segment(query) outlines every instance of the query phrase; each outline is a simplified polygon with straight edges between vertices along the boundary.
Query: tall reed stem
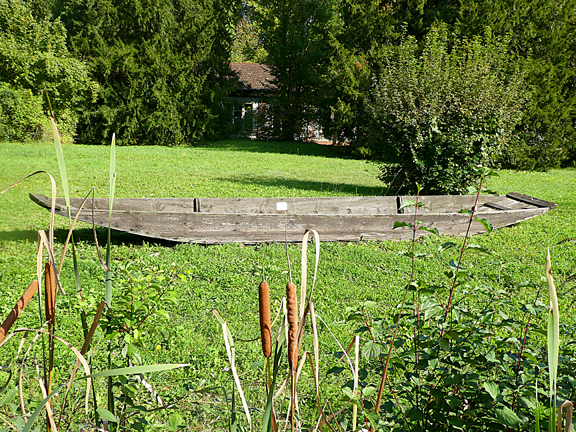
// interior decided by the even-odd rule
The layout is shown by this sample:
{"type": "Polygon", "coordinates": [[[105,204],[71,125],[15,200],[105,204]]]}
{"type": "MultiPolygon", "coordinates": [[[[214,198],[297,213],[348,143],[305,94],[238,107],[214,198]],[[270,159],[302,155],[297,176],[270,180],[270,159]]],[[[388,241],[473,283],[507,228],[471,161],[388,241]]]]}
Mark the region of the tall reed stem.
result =
{"type": "MultiPolygon", "coordinates": [[[[409,283],[406,288],[402,301],[399,312],[396,324],[386,359],[376,402],[375,412],[379,413],[383,395],[383,392],[386,381],[389,364],[397,333],[408,293],[415,274],[414,259],[414,252],[412,255],[413,264],[411,278],[409,283]]],[[[416,197],[414,221],[417,221],[417,216],[419,197],[419,192],[416,197]]],[[[414,230],[413,237],[413,252],[414,250],[415,232],[414,230]]],[[[416,229],[416,223],[414,223],[414,229],[416,229]]],[[[374,426],[370,429],[374,432],[374,426]]]]}

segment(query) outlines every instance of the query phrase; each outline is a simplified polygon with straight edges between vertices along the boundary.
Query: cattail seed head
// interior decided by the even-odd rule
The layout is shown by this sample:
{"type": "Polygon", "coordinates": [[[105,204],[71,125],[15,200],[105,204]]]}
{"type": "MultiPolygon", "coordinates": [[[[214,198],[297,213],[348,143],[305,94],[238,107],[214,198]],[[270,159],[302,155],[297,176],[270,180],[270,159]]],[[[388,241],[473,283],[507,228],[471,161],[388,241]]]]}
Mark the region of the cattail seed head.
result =
{"type": "Polygon", "coordinates": [[[267,281],[262,281],[259,286],[259,302],[260,324],[261,338],[263,354],[268,359],[271,355],[272,350],[271,327],[270,302],[269,291],[269,287],[267,281]]]}
{"type": "Polygon", "coordinates": [[[295,370],[297,366],[299,353],[299,349],[297,345],[298,319],[298,307],[296,291],[296,286],[291,282],[289,282],[286,287],[287,308],[288,328],[288,357],[289,365],[292,370],[295,370]]]}

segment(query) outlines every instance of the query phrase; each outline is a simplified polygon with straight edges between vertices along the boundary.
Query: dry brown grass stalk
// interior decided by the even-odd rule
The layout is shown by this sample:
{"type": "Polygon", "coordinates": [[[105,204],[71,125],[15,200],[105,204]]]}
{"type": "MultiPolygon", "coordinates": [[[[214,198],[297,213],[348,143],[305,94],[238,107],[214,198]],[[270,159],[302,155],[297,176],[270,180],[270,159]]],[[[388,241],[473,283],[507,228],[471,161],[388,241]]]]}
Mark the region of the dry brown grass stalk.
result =
{"type": "Polygon", "coordinates": [[[270,303],[269,285],[266,281],[262,281],[259,286],[259,301],[260,323],[261,338],[263,354],[267,358],[271,357],[272,349],[271,322],[270,303]]]}
{"type": "Polygon", "coordinates": [[[16,304],[10,313],[6,318],[2,324],[0,328],[0,345],[8,332],[16,320],[20,315],[38,289],[39,284],[37,280],[33,280],[30,284],[16,304]]]}
{"type": "MultiPolygon", "coordinates": [[[[55,298],[56,294],[55,285],[55,272],[53,266],[49,261],[45,266],[45,294],[44,298],[45,302],[45,310],[46,320],[48,324],[48,331],[52,334],[54,334],[55,324],[55,298]]],[[[51,393],[54,358],[54,339],[52,335],[49,335],[48,340],[49,359],[48,362],[48,379],[46,380],[47,392],[49,394],[51,393]]]]}
{"type": "Polygon", "coordinates": [[[573,411],[573,403],[570,401],[566,401],[558,408],[557,419],[557,432],[563,432],[563,417],[564,417],[565,421],[565,432],[571,432],[572,427],[573,411]],[[563,409],[566,408],[566,415],[564,416],[563,415],[563,409]]]}

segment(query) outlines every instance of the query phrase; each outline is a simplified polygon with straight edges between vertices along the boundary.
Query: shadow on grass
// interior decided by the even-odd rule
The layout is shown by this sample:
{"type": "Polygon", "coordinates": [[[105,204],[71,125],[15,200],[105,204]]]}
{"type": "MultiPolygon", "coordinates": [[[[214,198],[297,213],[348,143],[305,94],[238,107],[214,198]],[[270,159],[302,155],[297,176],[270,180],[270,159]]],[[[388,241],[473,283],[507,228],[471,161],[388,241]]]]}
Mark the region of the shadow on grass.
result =
{"type": "Polygon", "coordinates": [[[282,186],[288,189],[295,189],[315,191],[329,193],[346,193],[351,195],[368,196],[382,196],[386,191],[386,187],[373,187],[361,186],[344,183],[332,183],[312,181],[303,181],[291,179],[281,179],[253,177],[247,178],[233,178],[227,177],[225,178],[215,178],[215,180],[248,185],[254,185],[277,188],[282,186]]]}
{"type": "Polygon", "coordinates": [[[322,145],[314,143],[300,142],[294,142],[259,141],[246,139],[240,139],[238,140],[226,140],[202,143],[193,147],[219,149],[233,151],[243,151],[259,153],[267,153],[290,154],[310,156],[318,156],[330,158],[362,159],[354,154],[349,146],[322,145]]]}
{"type": "MultiPolygon", "coordinates": [[[[143,246],[141,245],[163,246],[170,247],[180,243],[141,236],[120,231],[112,230],[112,244],[119,245],[125,244],[143,246]]],[[[38,239],[38,233],[34,230],[14,230],[10,231],[0,231],[0,242],[32,242],[36,243],[38,239]]],[[[80,228],[74,230],[74,238],[76,243],[82,242],[94,246],[95,244],[93,230],[90,228],[80,228]]],[[[99,245],[104,254],[107,236],[107,228],[97,228],[96,230],[99,245]]],[[[69,231],[65,229],[55,229],[55,243],[64,244],[69,231]]]]}
{"type": "MultiPolygon", "coordinates": [[[[111,239],[113,245],[121,245],[125,244],[141,246],[145,245],[160,246],[173,246],[180,243],[147,237],[115,230],[112,230],[111,239]]],[[[95,245],[93,230],[89,228],[74,229],[74,238],[76,242],[81,242],[92,245],[95,245]]],[[[107,238],[107,228],[96,227],[96,234],[98,238],[98,243],[103,254],[105,254],[105,250],[107,238]]],[[[68,234],[68,231],[63,229],[55,230],[55,239],[60,243],[64,243],[68,234]]]]}
{"type": "Polygon", "coordinates": [[[27,241],[36,242],[38,238],[37,231],[33,230],[13,230],[11,231],[0,231],[0,242],[5,242],[14,241],[18,242],[27,241]]]}

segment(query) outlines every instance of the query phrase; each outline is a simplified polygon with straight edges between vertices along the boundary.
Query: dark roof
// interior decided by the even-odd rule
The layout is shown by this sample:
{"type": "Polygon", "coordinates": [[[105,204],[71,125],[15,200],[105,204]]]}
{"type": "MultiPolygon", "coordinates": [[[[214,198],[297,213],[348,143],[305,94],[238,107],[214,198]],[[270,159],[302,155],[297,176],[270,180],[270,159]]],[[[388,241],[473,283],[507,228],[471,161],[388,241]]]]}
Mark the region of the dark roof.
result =
{"type": "Polygon", "coordinates": [[[243,89],[252,90],[268,90],[275,87],[272,83],[273,78],[267,65],[254,63],[230,63],[230,67],[238,76],[243,89]]]}

